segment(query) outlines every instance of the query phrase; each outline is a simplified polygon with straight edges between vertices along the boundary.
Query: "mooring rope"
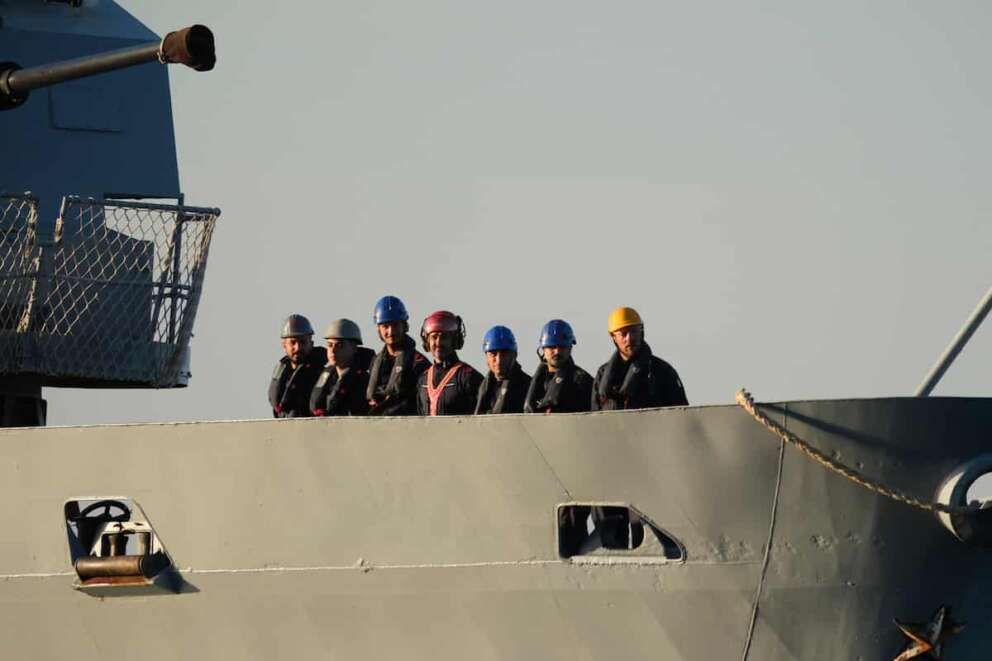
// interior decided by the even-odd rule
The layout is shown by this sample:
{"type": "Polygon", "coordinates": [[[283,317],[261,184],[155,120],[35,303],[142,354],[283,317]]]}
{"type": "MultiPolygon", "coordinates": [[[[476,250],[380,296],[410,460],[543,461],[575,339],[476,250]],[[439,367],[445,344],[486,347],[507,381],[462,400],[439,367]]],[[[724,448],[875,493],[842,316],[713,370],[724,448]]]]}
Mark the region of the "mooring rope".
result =
{"type": "Polygon", "coordinates": [[[936,502],[926,502],[896,489],[887,486],[828,456],[769,418],[757,408],[751,395],[746,389],[742,388],[736,393],[736,402],[760,424],[783,441],[797,448],[811,459],[826,468],[871,491],[892,499],[928,512],[950,514],[963,513],[979,509],[979,505],[951,506],[936,502]]]}

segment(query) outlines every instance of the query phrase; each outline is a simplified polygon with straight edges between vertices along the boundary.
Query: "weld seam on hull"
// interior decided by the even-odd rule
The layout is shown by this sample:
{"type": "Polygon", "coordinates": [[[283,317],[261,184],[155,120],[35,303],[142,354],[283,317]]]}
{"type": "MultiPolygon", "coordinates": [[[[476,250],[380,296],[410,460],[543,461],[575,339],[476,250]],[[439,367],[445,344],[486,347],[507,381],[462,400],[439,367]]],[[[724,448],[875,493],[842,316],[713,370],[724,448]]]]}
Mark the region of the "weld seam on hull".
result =
{"type": "MultiPolygon", "coordinates": [[[[741,659],[747,661],[751,647],[758,614],[760,600],[768,566],[770,559],[775,530],[778,504],[784,467],[785,442],[780,440],[780,445],[777,474],[774,491],[769,526],[769,530],[757,586],[755,592],[752,609],[741,659]]],[[[787,425],[788,420],[786,415],[785,424],[787,425]]]]}
{"type": "Polygon", "coordinates": [[[77,575],[72,570],[67,572],[46,572],[26,573],[0,574],[0,580],[20,579],[43,578],[66,577],[72,577],[77,575]]]}
{"type": "Polygon", "coordinates": [[[495,567],[510,566],[539,566],[551,564],[561,564],[561,560],[523,560],[519,561],[489,561],[462,563],[434,563],[412,564],[378,565],[372,563],[362,564],[323,566],[295,566],[250,568],[182,569],[182,573],[199,574],[223,574],[291,572],[326,571],[362,571],[395,569],[471,568],[495,567]]]}
{"type": "Polygon", "coordinates": [[[553,467],[544,454],[534,436],[525,427],[525,431],[533,446],[567,498],[570,500],[574,500],[570,492],[566,487],[553,467]]]}
{"type": "MultiPolygon", "coordinates": [[[[194,569],[189,566],[178,570],[184,574],[240,574],[263,573],[298,572],[395,570],[424,569],[446,569],[531,566],[565,565],[615,567],[642,567],[652,569],[664,566],[678,567],[685,566],[732,566],[755,565],[757,561],[739,561],[637,562],[625,561],[615,562],[573,562],[566,560],[521,560],[519,561],[488,561],[465,563],[435,563],[379,565],[373,564],[363,564],[319,566],[282,566],[278,567],[194,569]]],[[[75,571],[45,572],[0,574],[0,580],[70,577],[76,577],[75,571]]]]}

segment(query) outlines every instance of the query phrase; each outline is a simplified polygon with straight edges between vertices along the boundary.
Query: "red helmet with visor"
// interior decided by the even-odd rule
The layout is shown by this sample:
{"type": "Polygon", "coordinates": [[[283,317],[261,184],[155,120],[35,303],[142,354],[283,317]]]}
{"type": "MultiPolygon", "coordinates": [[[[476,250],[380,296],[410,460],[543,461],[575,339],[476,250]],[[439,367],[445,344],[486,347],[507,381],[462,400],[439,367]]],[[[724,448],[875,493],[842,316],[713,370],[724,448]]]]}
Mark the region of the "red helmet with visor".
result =
{"type": "Polygon", "coordinates": [[[427,338],[430,333],[437,332],[448,332],[455,333],[455,343],[454,348],[457,350],[463,347],[466,333],[464,323],[460,317],[449,311],[443,310],[432,312],[424,321],[421,330],[422,345],[426,351],[430,350],[427,342],[427,338]]]}

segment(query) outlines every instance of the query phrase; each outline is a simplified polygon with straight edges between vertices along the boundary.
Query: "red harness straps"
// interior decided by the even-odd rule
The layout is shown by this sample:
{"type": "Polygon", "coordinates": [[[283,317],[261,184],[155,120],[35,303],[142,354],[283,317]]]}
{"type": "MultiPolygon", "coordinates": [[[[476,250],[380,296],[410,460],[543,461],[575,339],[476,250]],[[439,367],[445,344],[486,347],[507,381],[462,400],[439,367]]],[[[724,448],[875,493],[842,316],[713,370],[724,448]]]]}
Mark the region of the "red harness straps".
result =
{"type": "Polygon", "coordinates": [[[451,367],[443,377],[437,387],[433,387],[435,368],[433,363],[429,368],[426,377],[427,394],[429,401],[429,416],[438,416],[437,410],[440,397],[444,389],[450,382],[457,372],[465,365],[460,362],[451,367]]]}

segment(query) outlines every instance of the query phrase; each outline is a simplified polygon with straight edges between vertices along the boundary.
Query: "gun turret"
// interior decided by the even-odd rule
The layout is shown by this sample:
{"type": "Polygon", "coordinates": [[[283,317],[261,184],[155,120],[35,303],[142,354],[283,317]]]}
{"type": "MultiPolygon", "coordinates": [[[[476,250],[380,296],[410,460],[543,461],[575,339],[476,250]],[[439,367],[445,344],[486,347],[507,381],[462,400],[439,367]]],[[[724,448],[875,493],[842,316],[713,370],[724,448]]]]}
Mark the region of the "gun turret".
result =
{"type": "Polygon", "coordinates": [[[11,62],[0,63],[0,110],[12,109],[24,103],[32,90],[76,79],[155,61],[165,64],[172,63],[181,63],[197,71],[210,71],[216,62],[213,34],[210,29],[202,25],[194,25],[165,35],[161,41],[56,63],[27,68],[22,68],[11,62]]]}

